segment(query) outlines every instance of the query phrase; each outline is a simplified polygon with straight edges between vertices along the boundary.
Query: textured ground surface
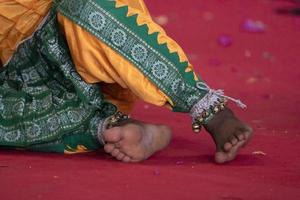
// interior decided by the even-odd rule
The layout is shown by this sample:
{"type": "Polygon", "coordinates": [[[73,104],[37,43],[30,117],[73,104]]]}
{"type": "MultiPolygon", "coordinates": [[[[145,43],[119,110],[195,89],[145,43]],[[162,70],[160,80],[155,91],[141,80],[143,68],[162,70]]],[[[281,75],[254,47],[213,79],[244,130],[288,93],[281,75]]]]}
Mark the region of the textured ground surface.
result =
{"type": "Polygon", "coordinates": [[[205,132],[195,136],[191,131],[189,118],[181,114],[175,114],[163,109],[139,103],[133,116],[153,122],[163,122],[173,126],[174,138],[170,146],[142,164],[122,164],[101,153],[95,153],[73,156],[11,151],[0,151],[0,198],[4,200],[17,199],[43,199],[47,200],[60,199],[99,199],[103,200],[118,199],[190,199],[251,200],[260,199],[267,200],[300,199],[300,133],[299,129],[300,97],[300,16],[276,14],[275,10],[295,7],[292,1],[244,0],[188,0],[182,1],[166,0],[162,1],[146,0],[153,15],[183,47],[204,79],[214,88],[224,88],[227,94],[244,100],[249,108],[245,111],[234,108],[237,113],[254,127],[255,136],[252,142],[235,161],[223,166],[212,163],[214,145],[205,132]],[[266,25],[265,33],[252,33],[241,31],[240,26],[246,19],[259,20],[266,25]],[[223,35],[229,43],[227,48],[224,42],[218,45],[218,38],[223,35]]]}

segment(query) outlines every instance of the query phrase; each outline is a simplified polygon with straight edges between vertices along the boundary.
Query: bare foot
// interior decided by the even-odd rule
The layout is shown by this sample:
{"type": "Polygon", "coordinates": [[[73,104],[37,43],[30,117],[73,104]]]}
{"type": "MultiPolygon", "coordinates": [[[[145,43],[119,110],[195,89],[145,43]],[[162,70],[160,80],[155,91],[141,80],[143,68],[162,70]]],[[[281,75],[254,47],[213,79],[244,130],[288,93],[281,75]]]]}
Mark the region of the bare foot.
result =
{"type": "Polygon", "coordinates": [[[247,125],[234,116],[233,112],[228,108],[215,115],[214,117],[205,127],[212,137],[216,145],[215,162],[218,163],[224,163],[233,160],[236,156],[240,148],[244,146],[250,141],[252,134],[252,128],[247,125]]]}
{"type": "Polygon", "coordinates": [[[148,124],[137,121],[129,121],[128,123],[119,127],[115,127],[107,130],[103,133],[103,137],[106,142],[104,149],[106,152],[110,154],[118,160],[125,162],[139,162],[144,160],[148,158],[153,154],[158,151],[163,149],[169,144],[171,137],[171,131],[169,127],[162,125],[158,125],[148,124]]]}

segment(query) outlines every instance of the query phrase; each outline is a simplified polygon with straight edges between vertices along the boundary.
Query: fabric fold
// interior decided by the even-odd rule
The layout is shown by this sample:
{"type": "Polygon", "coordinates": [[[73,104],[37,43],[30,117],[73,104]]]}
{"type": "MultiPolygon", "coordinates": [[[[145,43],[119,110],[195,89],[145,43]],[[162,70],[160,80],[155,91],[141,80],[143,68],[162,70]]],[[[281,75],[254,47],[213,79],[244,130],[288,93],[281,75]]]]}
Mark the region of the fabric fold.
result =
{"type": "Polygon", "coordinates": [[[167,102],[172,106],[174,111],[185,112],[189,112],[192,106],[208,92],[197,88],[196,87],[197,80],[193,71],[187,69],[189,66],[189,61],[181,62],[182,58],[178,52],[182,52],[180,48],[176,51],[172,52],[169,48],[167,42],[160,45],[158,37],[168,38],[174,44],[176,44],[163,33],[159,31],[149,34],[149,28],[160,27],[154,23],[149,15],[145,15],[142,11],[134,15],[128,15],[131,9],[130,3],[123,5],[125,2],[113,1],[64,1],[60,4],[59,11],[59,21],[63,25],[70,48],[78,71],[84,72],[83,76],[88,74],[87,71],[91,71],[100,72],[100,75],[93,81],[116,82],[125,88],[132,90],[136,95],[144,100],[154,104],[162,106],[167,102]],[[105,50],[102,54],[87,52],[84,46],[81,52],[76,51],[77,43],[72,39],[71,35],[76,37],[76,33],[79,33],[89,40],[91,38],[96,38],[99,46],[105,50]],[[141,80],[146,79],[150,81],[149,88],[153,90],[156,86],[158,92],[153,97],[153,102],[149,96],[153,93],[148,90],[143,88],[146,84],[133,84],[137,81],[131,81],[132,77],[127,78],[130,73],[137,69],[141,74],[136,73],[136,79],[141,80]],[[89,65],[80,60],[77,63],[75,58],[87,53],[91,53],[90,58],[95,55],[98,60],[107,60],[97,67],[90,60],[89,65]],[[117,63],[110,64],[112,52],[117,53],[117,63]],[[106,76],[100,71],[108,65],[108,70],[104,71],[113,79],[105,80],[106,76]],[[149,22],[142,25],[138,25],[139,18],[145,18],[144,22],[149,22]],[[68,20],[77,25],[72,25],[66,26],[68,20]],[[93,68],[97,70],[90,70],[87,68],[93,68]],[[72,12],[76,7],[76,13],[72,12]],[[126,62],[126,66],[121,64],[126,62]],[[160,99],[160,103],[156,100],[160,99]]]}

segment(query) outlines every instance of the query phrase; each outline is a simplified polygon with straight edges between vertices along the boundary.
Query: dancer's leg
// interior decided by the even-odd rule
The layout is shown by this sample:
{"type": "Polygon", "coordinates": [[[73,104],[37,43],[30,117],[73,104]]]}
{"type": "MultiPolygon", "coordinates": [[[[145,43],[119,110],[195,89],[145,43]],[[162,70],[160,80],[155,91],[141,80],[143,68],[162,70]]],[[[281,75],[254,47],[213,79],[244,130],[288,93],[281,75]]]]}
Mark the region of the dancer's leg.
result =
{"type": "MultiPolygon", "coordinates": [[[[149,15],[121,0],[104,2],[94,1],[83,2],[79,1],[74,5],[65,0],[59,10],[58,18],[66,37],[77,69],[87,82],[93,83],[96,82],[117,83],[123,87],[128,88],[137,96],[144,100],[157,105],[162,106],[166,105],[173,108],[174,111],[187,112],[191,112],[193,117],[201,116],[202,111],[206,111],[210,117],[205,122],[205,128],[210,132],[212,137],[216,144],[216,162],[221,163],[232,160],[242,146],[248,142],[252,133],[251,128],[236,118],[228,108],[216,114],[214,112],[212,108],[218,104],[221,98],[220,94],[203,87],[204,82],[197,77],[194,72],[192,67],[180,47],[170,38],[165,33],[158,25],[154,23],[149,15]],[[200,105],[199,109],[201,112],[192,112],[194,105],[200,105]],[[72,9],[75,6],[79,9],[75,14],[72,9]]],[[[135,1],[143,2],[142,0],[135,1]]]]}

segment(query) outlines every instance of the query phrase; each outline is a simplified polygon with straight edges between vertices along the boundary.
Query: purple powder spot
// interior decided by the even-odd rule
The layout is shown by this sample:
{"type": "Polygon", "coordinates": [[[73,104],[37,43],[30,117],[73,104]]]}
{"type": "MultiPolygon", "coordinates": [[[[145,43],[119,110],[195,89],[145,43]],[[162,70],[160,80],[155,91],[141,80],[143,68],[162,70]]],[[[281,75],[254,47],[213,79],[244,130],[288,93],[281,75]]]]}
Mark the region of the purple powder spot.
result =
{"type": "Polygon", "coordinates": [[[145,104],[144,107],[144,109],[147,109],[145,110],[149,109],[149,105],[147,104],[145,104]]]}
{"type": "Polygon", "coordinates": [[[182,161],[178,161],[177,160],[176,165],[183,165],[185,163],[182,161]]]}
{"type": "Polygon", "coordinates": [[[242,23],[241,28],[242,30],[246,32],[253,33],[264,33],[266,30],[266,26],[263,22],[258,20],[259,21],[255,21],[251,19],[247,19],[242,23]]]}
{"type": "Polygon", "coordinates": [[[153,171],[153,173],[155,176],[159,176],[160,175],[160,171],[157,169],[153,171]]]}
{"type": "Polygon", "coordinates": [[[228,35],[222,34],[224,35],[219,36],[218,40],[218,44],[223,47],[227,47],[231,46],[233,42],[232,38],[228,35]]]}
{"type": "Polygon", "coordinates": [[[267,100],[271,99],[271,94],[263,94],[262,97],[263,99],[267,100]]]}

